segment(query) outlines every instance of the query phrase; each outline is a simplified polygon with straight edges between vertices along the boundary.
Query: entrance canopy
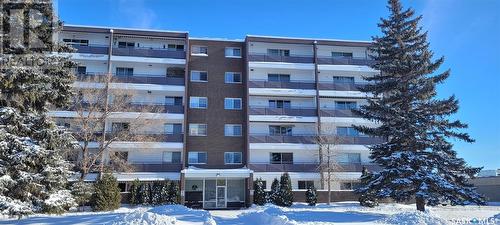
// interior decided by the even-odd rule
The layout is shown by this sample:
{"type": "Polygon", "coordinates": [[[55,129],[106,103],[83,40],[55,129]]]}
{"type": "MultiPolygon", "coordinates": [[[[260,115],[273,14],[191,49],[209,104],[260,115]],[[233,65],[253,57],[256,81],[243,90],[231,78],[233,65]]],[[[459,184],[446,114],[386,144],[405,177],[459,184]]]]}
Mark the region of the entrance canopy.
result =
{"type": "Polygon", "coordinates": [[[187,178],[215,178],[219,177],[232,178],[249,178],[253,171],[245,167],[236,169],[205,169],[191,166],[181,171],[185,176],[187,178]]]}

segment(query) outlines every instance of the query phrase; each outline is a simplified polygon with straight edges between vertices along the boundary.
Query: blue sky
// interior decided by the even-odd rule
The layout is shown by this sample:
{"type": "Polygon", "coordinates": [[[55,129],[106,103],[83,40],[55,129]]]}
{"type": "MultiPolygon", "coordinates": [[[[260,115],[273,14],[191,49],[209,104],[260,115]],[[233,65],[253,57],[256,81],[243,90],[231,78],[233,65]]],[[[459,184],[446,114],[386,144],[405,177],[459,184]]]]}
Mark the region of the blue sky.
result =
{"type": "MultiPolygon", "coordinates": [[[[233,0],[90,0],[83,1],[71,0],[58,0],[58,10],[60,19],[68,24],[91,25],[189,31],[191,37],[219,37],[235,39],[243,39],[246,34],[343,39],[370,40],[372,35],[379,35],[380,31],[376,25],[381,17],[385,17],[388,13],[385,0],[343,0],[339,1],[319,0],[255,0],[251,1],[233,0]]],[[[483,166],[487,169],[500,168],[500,1],[494,0],[430,0],[428,1],[402,1],[405,7],[410,6],[424,16],[423,23],[424,30],[428,30],[431,47],[436,56],[445,56],[446,61],[440,70],[451,68],[452,74],[445,84],[439,86],[439,96],[443,97],[455,94],[460,101],[460,110],[455,116],[470,125],[468,131],[477,142],[472,144],[456,142],[455,149],[472,166],[483,166]]]]}

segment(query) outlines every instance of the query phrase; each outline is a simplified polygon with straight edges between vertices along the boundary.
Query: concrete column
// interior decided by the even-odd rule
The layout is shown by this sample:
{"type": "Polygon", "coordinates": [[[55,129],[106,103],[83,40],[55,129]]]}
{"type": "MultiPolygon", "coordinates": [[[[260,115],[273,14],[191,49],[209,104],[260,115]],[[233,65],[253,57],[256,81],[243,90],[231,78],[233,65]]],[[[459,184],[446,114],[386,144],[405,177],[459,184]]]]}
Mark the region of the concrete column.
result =
{"type": "Polygon", "coordinates": [[[253,173],[251,173],[249,178],[247,178],[247,196],[248,196],[246,201],[247,203],[247,207],[250,207],[253,203],[253,197],[254,193],[253,186],[254,188],[253,181],[253,173]]]}
{"type": "Polygon", "coordinates": [[[180,202],[178,202],[182,205],[184,205],[185,201],[185,175],[184,173],[180,173],[180,184],[179,182],[180,190],[180,202]]]}

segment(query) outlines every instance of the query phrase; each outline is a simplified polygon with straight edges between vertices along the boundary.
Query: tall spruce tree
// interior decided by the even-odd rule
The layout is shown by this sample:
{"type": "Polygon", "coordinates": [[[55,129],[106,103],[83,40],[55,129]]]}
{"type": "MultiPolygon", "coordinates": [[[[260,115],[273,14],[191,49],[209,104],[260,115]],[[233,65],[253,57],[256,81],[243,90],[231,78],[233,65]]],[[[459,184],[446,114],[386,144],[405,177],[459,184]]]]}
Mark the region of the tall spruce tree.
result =
{"type": "MultiPolygon", "coordinates": [[[[0,99],[0,179],[0,214],[23,215],[43,211],[43,205],[52,204],[62,193],[70,193],[67,189],[67,181],[70,165],[65,159],[63,153],[73,145],[71,135],[56,125],[46,114],[49,107],[63,107],[69,102],[71,95],[71,85],[74,79],[73,68],[76,64],[66,57],[50,52],[62,52],[69,51],[68,47],[60,46],[52,41],[52,34],[60,28],[60,24],[53,22],[53,8],[49,1],[10,1],[2,3],[3,16],[0,20],[3,36],[0,46],[0,99]],[[32,33],[19,36],[13,35],[17,29],[27,31],[29,26],[32,33]],[[35,22],[36,16],[32,17],[32,12],[40,13],[41,20],[35,22]],[[34,24],[25,24],[29,22],[38,23],[36,29],[31,28],[34,24]],[[7,21],[19,21],[19,25],[12,24],[7,21]],[[43,43],[40,47],[33,43],[43,43]]],[[[51,208],[60,206],[52,205],[51,208]]],[[[70,196],[65,194],[65,198],[70,196]]]]}
{"type": "Polygon", "coordinates": [[[293,203],[293,194],[292,190],[291,179],[288,173],[285,172],[281,177],[280,180],[280,185],[278,198],[277,203],[277,205],[282,206],[288,207],[292,205],[293,203]]]}
{"type": "Polygon", "coordinates": [[[259,178],[254,181],[254,191],[253,200],[254,204],[259,205],[263,205],[267,203],[267,199],[264,184],[263,185],[263,180],[260,178],[259,178]]]}
{"type": "Polygon", "coordinates": [[[384,143],[370,146],[372,160],[382,167],[382,171],[373,173],[367,185],[357,190],[362,193],[371,194],[377,198],[391,198],[399,202],[415,199],[418,210],[425,211],[425,205],[433,206],[443,202],[448,202],[455,205],[461,205],[469,203],[484,204],[483,198],[468,181],[482,169],[469,167],[463,159],[457,157],[449,138],[454,138],[468,142],[475,141],[466,133],[459,130],[468,126],[458,120],[451,120],[447,117],[458,111],[458,101],[454,96],[444,99],[436,99],[436,85],[443,82],[450,74],[449,70],[434,74],[444,61],[443,57],[433,60],[433,53],[429,48],[427,32],[423,32],[419,24],[422,16],[415,16],[412,9],[403,10],[399,0],[389,0],[390,16],[379,23],[383,36],[373,38],[374,42],[370,50],[375,54],[376,63],[373,67],[382,73],[366,79],[374,83],[366,86],[363,91],[382,97],[378,100],[369,100],[369,104],[360,108],[358,112],[363,117],[380,123],[380,127],[355,126],[359,131],[369,135],[387,138],[384,143]]]}

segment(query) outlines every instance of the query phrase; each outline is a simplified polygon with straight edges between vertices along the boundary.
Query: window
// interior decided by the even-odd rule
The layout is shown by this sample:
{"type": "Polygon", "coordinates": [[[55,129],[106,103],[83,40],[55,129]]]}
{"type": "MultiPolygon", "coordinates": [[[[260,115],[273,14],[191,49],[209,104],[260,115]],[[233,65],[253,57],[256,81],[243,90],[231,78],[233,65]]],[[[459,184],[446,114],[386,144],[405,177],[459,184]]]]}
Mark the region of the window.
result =
{"type": "Polygon", "coordinates": [[[347,110],[355,109],[357,108],[357,104],[356,102],[342,101],[335,101],[335,107],[336,109],[347,110]]]}
{"type": "Polygon", "coordinates": [[[273,164],[293,164],[293,153],[271,153],[270,163],[273,164]]]}
{"type": "Polygon", "coordinates": [[[163,153],[163,162],[166,163],[181,163],[181,152],[174,152],[166,151],[164,152],[163,153]]]}
{"type": "Polygon", "coordinates": [[[279,56],[290,56],[290,50],[282,49],[267,49],[267,51],[268,55],[279,56]]]}
{"type": "Polygon", "coordinates": [[[165,105],[174,106],[181,106],[182,104],[182,97],[165,96],[165,105]]]}
{"type": "Polygon", "coordinates": [[[361,157],[360,153],[341,153],[343,154],[339,154],[338,162],[344,164],[357,163],[361,163],[361,157]]]}
{"type": "Polygon", "coordinates": [[[80,75],[82,74],[86,74],[86,66],[78,66],[76,69],[76,74],[80,75]]]}
{"type": "Polygon", "coordinates": [[[112,132],[116,132],[129,131],[130,126],[129,123],[115,122],[113,122],[112,125],[112,132]]]}
{"type": "Polygon", "coordinates": [[[225,98],[224,107],[225,109],[234,110],[241,110],[242,106],[242,102],[241,98],[225,98]]]}
{"type": "Polygon", "coordinates": [[[224,155],[224,160],[225,164],[241,164],[242,162],[242,153],[240,152],[225,152],[224,155]]]}
{"type": "Polygon", "coordinates": [[[240,58],[241,56],[241,48],[231,47],[226,47],[225,50],[225,56],[228,57],[236,57],[240,58]]]}
{"type": "Polygon", "coordinates": [[[288,74],[268,74],[268,81],[273,82],[290,82],[290,75],[288,74]]]}
{"type": "Polygon", "coordinates": [[[224,130],[225,136],[242,136],[242,125],[240,124],[225,124],[225,132],[224,130]]]}
{"type": "Polygon", "coordinates": [[[242,83],[242,80],[241,73],[230,72],[226,72],[225,75],[225,83],[242,83]]]}
{"type": "Polygon", "coordinates": [[[133,42],[118,42],[118,48],[133,48],[135,47],[135,43],[133,42]]]}
{"type": "Polygon", "coordinates": [[[314,187],[314,181],[308,180],[303,181],[299,180],[298,183],[298,189],[308,189],[310,187],[314,187]]]}
{"type": "Polygon", "coordinates": [[[182,124],[178,123],[166,123],[165,126],[165,133],[168,134],[181,134],[182,132],[182,124]]]}
{"type": "Polygon", "coordinates": [[[281,108],[290,109],[291,107],[291,102],[288,100],[269,100],[269,108],[281,108]]]}
{"type": "Polygon", "coordinates": [[[340,190],[352,190],[357,188],[358,186],[359,188],[360,183],[358,182],[343,182],[341,183],[340,184],[340,190]]]}
{"type": "Polygon", "coordinates": [[[191,49],[191,54],[195,55],[199,55],[206,56],[208,55],[208,47],[206,46],[192,46],[191,49]]]}
{"type": "Polygon", "coordinates": [[[133,68],[117,67],[116,70],[116,75],[121,76],[132,76],[134,72],[134,69],[133,68]]]}
{"type": "Polygon", "coordinates": [[[193,123],[189,124],[189,135],[192,136],[206,136],[207,134],[207,124],[196,124],[193,123]]]}
{"type": "Polygon", "coordinates": [[[190,108],[206,109],[208,105],[208,102],[207,97],[190,97],[190,108]]]}
{"type": "Polygon", "coordinates": [[[294,126],[286,126],[274,125],[270,125],[269,128],[269,134],[272,136],[291,136],[292,134],[292,127],[294,126]]]}
{"type": "Polygon", "coordinates": [[[332,57],[346,57],[351,58],[353,57],[353,53],[351,52],[332,52],[332,57]]]}
{"type": "Polygon", "coordinates": [[[207,160],[207,153],[205,152],[188,152],[188,163],[191,164],[206,164],[207,160]]]}
{"type": "Polygon", "coordinates": [[[208,76],[207,72],[203,71],[191,71],[191,81],[196,82],[207,82],[208,80],[208,76]]]}
{"type": "Polygon", "coordinates": [[[184,45],[174,44],[168,44],[167,46],[168,50],[173,51],[184,51],[184,45]]]}
{"type": "Polygon", "coordinates": [[[167,77],[184,77],[185,71],[185,69],[180,67],[168,67],[167,70],[167,77]]]}
{"type": "Polygon", "coordinates": [[[354,77],[350,77],[338,76],[333,76],[333,82],[336,83],[349,83],[353,84],[354,82],[354,77]]]}
{"type": "Polygon", "coordinates": [[[337,127],[337,135],[340,136],[359,136],[359,132],[352,127],[337,127]]]}
{"type": "Polygon", "coordinates": [[[64,42],[71,45],[82,46],[88,46],[89,44],[89,40],[79,39],[63,39],[63,43],[64,42]]]}

